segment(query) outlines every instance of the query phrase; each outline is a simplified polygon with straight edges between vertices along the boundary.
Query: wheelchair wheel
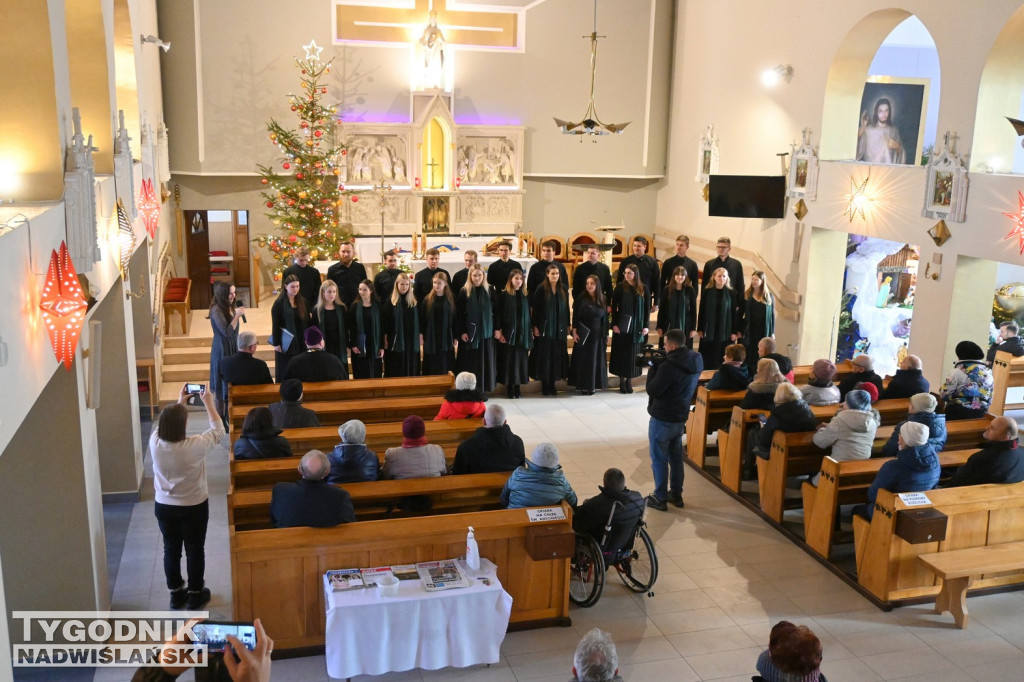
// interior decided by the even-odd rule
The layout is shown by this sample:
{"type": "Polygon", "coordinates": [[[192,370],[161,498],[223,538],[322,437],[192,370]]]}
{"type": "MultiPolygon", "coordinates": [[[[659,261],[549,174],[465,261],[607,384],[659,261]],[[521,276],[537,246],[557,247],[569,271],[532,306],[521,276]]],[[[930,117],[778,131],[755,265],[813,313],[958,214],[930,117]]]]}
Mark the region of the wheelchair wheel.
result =
{"type": "Polygon", "coordinates": [[[653,543],[645,529],[641,527],[637,533],[632,552],[627,557],[616,564],[616,568],[620,578],[630,590],[640,593],[649,592],[657,579],[658,571],[658,563],[653,543]]]}
{"type": "Polygon", "coordinates": [[[599,546],[593,538],[586,534],[576,533],[575,538],[575,552],[570,564],[570,572],[569,597],[573,603],[583,607],[590,607],[598,601],[602,593],[605,579],[605,568],[603,556],[599,546]]]}

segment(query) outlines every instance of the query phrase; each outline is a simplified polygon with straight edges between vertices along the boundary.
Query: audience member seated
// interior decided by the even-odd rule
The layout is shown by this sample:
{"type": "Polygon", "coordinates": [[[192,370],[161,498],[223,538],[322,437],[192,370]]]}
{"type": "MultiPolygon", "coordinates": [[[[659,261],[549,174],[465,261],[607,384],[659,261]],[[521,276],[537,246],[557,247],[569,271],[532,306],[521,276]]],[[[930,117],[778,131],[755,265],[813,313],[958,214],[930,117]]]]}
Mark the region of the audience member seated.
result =
{"type": "Polygon", "coordinates": [[[540,443],[533,451],[524,466],[514,470],[500,495],[501,504],[509,508],[558,505],[564,498],[574,508],[577,503],[577,496],[561,470],[557,448],[552,443],[540,443]]]}
{"type": "Polygon", "coordinates": [[[1001,323],[999,333],[996,338],[996,342],[991,345],[986,356],[987,363],[991,366],[995,358],[995,354],[1000,351],[1007,352],[1016,357],[1020,357],[1024,356],[1024,340],[1019,337],[1019,326],[1014,320],[1001,323]]]}
{"type": "Polygon", "coordinates": [[[257,335],[251,331],[246,330],[239,333],[237,343],[238,352],[233,355],[222,358],[218,367],[223,389],[222,395],[217,397],[223,405],[227,405],[228,385],[247,385],[270,384],[274,383],[269,370],[267,363],[254,355],[258,347],[257,335]]]}
{"type": "Polygon", "coordinates": [[[1024,481],[1024,453],[1018,443],[1018,424],[1012,419],[1002,415],[992,420],[984,432],[983,437],[987,442],[986,446],[971,456],[944,487],[956,487],[995,483],[1015,483],[1024,481]]]}
{"type": "Polygon", "coordinates": [[[785,376],[786,380],[792,383],[794,379],[793,365],[791,359],[787,356],[777,353],[777,346],[774,337],[764,337],[758,343],[758,355],[761,359],[766,358],[774,360],[778,367],[781,374],[785,376]]]}
{"type": "Polygon", "coordinates": [[[941,469],[936,451],[928,442],[928,429],[925,425],[908,421],[901,426],[898,433],[898,452],[895,459],[885,462],[879,470],[868,491],[868,502],[864,511],[867,518],[871,518],[879,489],[885,489],[895,493],[928,491],[936,486],[939,480],[941,469]]]}
{"type": "Polygon", "coordinates": [[[571,682],[623,682],[619,675],[617,651],[614,643],[608,633],[595,628],[583,636],[575,652],[572,671],[573,675],[571,682]]]}
{"type": "Polygon", "coordinates": [[[836,404],[841,401],[839,388],[832,382],[838,370],[833,363],[826,359],[819,359],[813,363],[807,384],[799,388],[805,400],[811,406],[820,406],[836,404]]]}
{"type": "Polygon", "coordinates": [[[457,449],[452,467],[452,474],[468,474],[512,471],[525,464],[525,449],[522,439],[513,433],[507,424],[505,409],[499,404],[495,403],[487,406],[483,420],[484,426],[477,429],[475,433],[460,444],[457,449]]]}
{"type": "Polygon", "coordinates": [[[341,441],[328,456],[330,463],[330,472],[327,479],[329,483],[343,483],[373,481],[378,480],[380,465],[377,455],[366,446],[366,427],[360,420],[350,420],[339,426],[338,431],[341,441]]]}
{"type": "Polygon", "coordinates": [[[984,362],[984,353],[978,345],[970,341],[962,341],[956,345],[957,360],[954,364],[954,371],[944,382],[939,394],[945,402],[944,412],[948,421],[964,419],[980,418],[986,414],[991,404],[994,386],[992,371],[984,362]]]}
{"type": "Polygon", "coordinates": [[[339,381],[348,379],[347,367],[343,364],[339,357],[331,353],[324,352],[325,342],[322,331],[317,326],[312,326],[305,329],[304,336],[307,352],[303,353],[292,358],[285,371],[285,379],[294,379],[305,382],[339,381]]]}
{"type": "Polygon", "coordinates": [[[819,426],[813,437],[814,444],[823,449],[831,448],[830,456],[838,461],[865,459],[870,458],[874,437],[880,422],[878,412],[871,407],[869,395],[864,390],[852,390],[847,394],[844,404],[829,423],[819,426]]]}
{"type": "Polygon", "coordinates": [[[873,384],[869,382],[859,382],[854,386],[854,390],[862,390],[868,393],[871,404],[877,402],[879,396],[877,387],[873,384]]]}
{"type": "Polygon", "coordinates": [[[869,382],[874,384],[879,393],[883,390],[883,385],[882,378],[877,375],[873,369],[873,359],[868,355],[862,354],[853,358],[852,363],[852,373],[841,381],[838,386],[840,393],[840,401],[844,400],[847,393],[854,389],[857,384],[863,382],[869,382]]]}
{"type": "Polygon", "coordinates": [[[233,452],[236,460],[289,457],[293,454],[289,441],[280,435],[281,430],[273,425],[273,415],[268,407],[255,407],[249,411],[244,421],[241,434],[233,446],[233,452]]]}
{"type": "Polygon", "coordinates": [[[273,422],[276,427],[283,429],[313,427],[317,427],[321,425],[315,412],[302,406],[303,387],[302,382],[296,379],[288,379],[281,384],[279,391],[282,400],[276,403],[272,403],[269,408],[273,416],[273,422]]]}
{"type": "Polygon", "coordinates": [[[762,651],[757,661],[756,668],[763,682],[828,682],[820,670],[822,655],[822,647],[820,641],[813,632],[805,626],[797,626],[787,621],[780,621],[771,630],[768,649],[762,651]]]}
{"type": "Polygon", "coordinates": [[[757,409],[770,410],[774,405],[775,391],[780,384],[786,383],[786,379],[780,371],[775,360],[768,358],[762,358],[758,361],[757,372],[747,388],[747,392],[740,404],[741,409],[757,409]]]}
{"type": "Polygon", "coordinates": [[[723,359],[723,363],[705,387],[709,390],[737,391],[746,389],[751,381],[745,361],[746,357],[746,348],[739,343],[726,346],[723,359]]]}
{"type": "MultiPolygon", "coordinates": [[[[783,383],[778,386],[774,395],[774,407],[754,438],[753,453],[764,459],[769,458],[774,431],[795,432],[815,431],[818,424],[807,402],[803,400],[801,391],[791,384],[783,383]]],[[[751,479],[756,478],[752,460],[744,463],[744,477],[751,479]]]]}
{"type": "Polygon", "coordinates": [[[279,482],[273,486],[270,510],[271,520],[278,528],[299,526],[328,527],[356,521],[350,494],[340,488],[327,483],[326,478],[330,470],[330,464],[326,455],[318,450],[311,450],[302,457],[298,469],[302,479],[297,482],[279,482]]]}
{"type": "Polygon", "coordinates": [[[623,472],[616,468],[610,468],[604,473],[603,486],[599,486],[600,494],[585,501],[575,511],[573,517],[573,529],[578,532],[588,534],[600,544],[613,508],[615,508],[613,524],[633,527],[643,516],[645,509],[645,500],[639,492],[628,490],[623,472]]]}
{"type": "Polygon", "coordinates": [[[947,439],[946,420],[945,415],[936,413],[937,401],[935,397],[928,393],[919,393],[910,398],[909,403],[908,418],[896,425],[890,438],[883,447],[880,454],[881,457],[896,457],[898,450],[898,443],[899,431],[903,424],[910,422],[920,423],[928,428],[928,442],[938,453],[944,448],[947,439]]]}
{"type": "Polygon", "coordinates": [[[447,392],[435,420],[460,419],[478,417],[482,417],[485,413],[487,396],[476,389],[477,383],[476,376],[470,372],[461,372],[455,378],[455,389],[447,392]]]}
{"type": "Polygon", "coordinates": [[[930,393],[930,383],[923,377],[922,362],[917,355],[907,355],[900,362],[899,366],[889,383],[881,393],[878,399],[894,399],[907,398],[920,393],[930,393]]]}
{"type": "Polygon", "coordinates": [[[381,474],[381,479],[401,479],[442,476],[448,472],[443,449],[435,444],[429,444],[425,435],[425,426],[421,417],[412,414],[405,418],[402,425],[403,441],[401,447],[389,448],[386,452],[381,474]]]}

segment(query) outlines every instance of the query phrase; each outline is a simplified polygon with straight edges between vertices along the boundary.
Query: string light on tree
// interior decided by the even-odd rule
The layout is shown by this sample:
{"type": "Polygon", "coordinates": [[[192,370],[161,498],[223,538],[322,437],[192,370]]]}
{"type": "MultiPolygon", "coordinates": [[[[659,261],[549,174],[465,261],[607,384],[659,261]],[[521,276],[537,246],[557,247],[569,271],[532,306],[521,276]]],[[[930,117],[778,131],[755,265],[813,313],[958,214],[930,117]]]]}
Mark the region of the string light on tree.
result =
{"type": "Polygon", "coordinates": [[[308,248],[313,259],[331,258],[337,253],[340,242],[350,238],[350,234],[344,227],[339,214],[345,195],[353,195],[340,182],[341,166],[345,161],[345,146],[337,141],[337,106],[324,102],[329,88],[320,84],[321,78],[330,71],[331,61],[323,62],[319,58],[323,49],[313,41],[304,47],[307,56],[293,60],[300,70],[301,94],[289,94],[290,110],[299,115],[298,129],[289,129],[272,119],[268,124],[269,140],[281,153],[279,165],[259,167],[267,216],[275,227],[276,234],[262,235],[252,240],[261,247],[269,249],[276,262],[273,269],[276,279],[293,260],[295,251],[300,247],[308,248]]]}
{"type": "Polygon", "coordinates": [[[1018,197],[1019,207],[1017,213],[1010,213],[1004,212],[1003,215],[1011,219],[1013,227],[1004,239],[1010,239],[1015,236],[1018,238],[1020,254],[1024,256],[1024,192],[1018,191],[1018,197]]]}

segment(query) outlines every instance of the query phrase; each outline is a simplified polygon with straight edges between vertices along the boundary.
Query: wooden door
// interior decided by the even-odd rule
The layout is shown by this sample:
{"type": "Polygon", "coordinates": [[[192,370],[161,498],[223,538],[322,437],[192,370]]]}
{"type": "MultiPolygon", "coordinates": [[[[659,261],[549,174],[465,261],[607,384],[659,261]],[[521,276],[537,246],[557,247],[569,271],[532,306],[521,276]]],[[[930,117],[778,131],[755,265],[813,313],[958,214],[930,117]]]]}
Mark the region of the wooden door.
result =
{"type": "MultiPolygon", "coordinates": [[[[249,254],[250,250],[248,226],[248,211],[232,211],[232,241],[233,245],[232,252],[232,267],[233,279],[236,287],[250,287],[251,277],[250,261],[249,254]]],[[[255,306],[256,300],[250,303],[255,306]]]]}
{"type": "Polygon", "coordinates": [[[190,303],[193,310],[205,310],[210,307],[212,296],[212,289],[210,280],[209,239],[208,217],[206,211],[195,211],[185,210],[183,213],[186,238],[186,266],[191,285],[190,303]]]}

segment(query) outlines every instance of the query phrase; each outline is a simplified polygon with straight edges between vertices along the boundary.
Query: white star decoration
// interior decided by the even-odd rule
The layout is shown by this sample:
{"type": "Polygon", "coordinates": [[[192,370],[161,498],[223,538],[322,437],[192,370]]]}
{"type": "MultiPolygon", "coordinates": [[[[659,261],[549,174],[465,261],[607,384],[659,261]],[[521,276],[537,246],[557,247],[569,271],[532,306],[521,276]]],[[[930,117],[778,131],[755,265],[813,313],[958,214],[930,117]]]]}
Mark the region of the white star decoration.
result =
{"type": "Polygon", "coordinates": [[[302,47],[306,52],[305,59],[313,61],[319,61],[320,55],[324,47],[317,46],[315,40],[311,40],[310,44],[302,47]]]}
{"type": "Polygon", "coordinates": [[[851,223],[858,213],[863,221],[866,219],[864,210],[865,206],[870,200],[866,195],[866,190],[870,176],[866,177],[859,187],[851,175],[850,192],[848,196],[848,205],[844,213],[848,218],[851,223]]]}
{"type": "Polygon", "coordinates": [[[1004,212],[1003,215],[1011,219],[1013,223],[1013,227],[1004,239],[1010,239],[1016,235],[1019,241],[1020,254],[1024,255],[1024,192],[1018,191],[1019,208],[1017,213],[1010,213],[1004,212]]]}

